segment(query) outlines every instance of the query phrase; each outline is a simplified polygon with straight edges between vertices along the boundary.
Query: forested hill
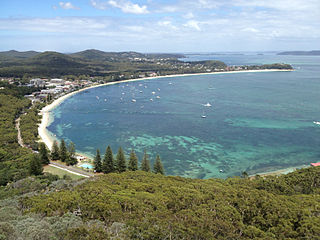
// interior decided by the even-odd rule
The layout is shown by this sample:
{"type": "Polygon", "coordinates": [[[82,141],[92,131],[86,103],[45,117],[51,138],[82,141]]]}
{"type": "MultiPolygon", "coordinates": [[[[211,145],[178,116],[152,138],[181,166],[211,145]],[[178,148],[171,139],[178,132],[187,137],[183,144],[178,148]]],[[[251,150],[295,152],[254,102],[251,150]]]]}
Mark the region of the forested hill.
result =
{"type": "MultiPolygon", "coordinates": [[[[13,50],[5,52],[0,52],[0,77],[9,77],[24,78],[41,77],[48,78],[57,77],[66,78],[71,75],[71,79],[90,77],[98,77],[103,80],[108,81],[112,81],[136,78],[143,76],[160,76],[174,74],[203,73],[227,70],[236,70],[265,69],[266,65],[256,66],[240,66],[237,68],[233,66],[228,69],[224,62],[212,60],[208,61],[180,61],[179,59],[185,56],[181,54],[159,53],[148,54],[133,52],[106,52],[92,49],[70,54],[66,54],[49,51],[41,53],[32,51],[24,52],[18,52],[13,50]]],[[[272,64],[267,67],[273,67],[277,69],[293,69],[289,64],[272,64]]]]}
{"type": "Polygon", "coordinates": [[[117,234],[122,239],[319,239],[320,233],[320,168],[315,167],[297,171],[284,176],[251,179],[231,178],[226,180],[216,179],[201,180],[178,177],[169,177],[143,172],[128,172],[120,174],[108,174],[90,180],[71,189],[51,190],[51,194],[39,195],[25,198],[20,202],[26,213],[37,213],[50,219],[72,213],[77,215],[86,223],[81,226],[71,226],[67,235],[72,239],[106,239],[112,235],[112,230],[115,226],[119,227],[117,234]],[[96,225],[88,224],[94,220],[96,225]]]}

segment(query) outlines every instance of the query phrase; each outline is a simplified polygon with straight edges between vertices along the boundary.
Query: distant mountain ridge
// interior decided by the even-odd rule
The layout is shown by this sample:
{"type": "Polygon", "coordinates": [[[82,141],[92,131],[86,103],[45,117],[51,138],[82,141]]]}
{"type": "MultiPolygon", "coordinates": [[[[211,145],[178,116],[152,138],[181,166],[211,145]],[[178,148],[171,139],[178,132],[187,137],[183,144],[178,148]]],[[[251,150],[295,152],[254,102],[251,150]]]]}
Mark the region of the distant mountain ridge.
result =
{"type": "Polygon", "coordinates": [[[278,53],[277,55],[299,55],[303,56],[301,55],[310,56],[319,56],[320,54],[320,50],[313,50],[311,51],[287,51],[278,53]]]}

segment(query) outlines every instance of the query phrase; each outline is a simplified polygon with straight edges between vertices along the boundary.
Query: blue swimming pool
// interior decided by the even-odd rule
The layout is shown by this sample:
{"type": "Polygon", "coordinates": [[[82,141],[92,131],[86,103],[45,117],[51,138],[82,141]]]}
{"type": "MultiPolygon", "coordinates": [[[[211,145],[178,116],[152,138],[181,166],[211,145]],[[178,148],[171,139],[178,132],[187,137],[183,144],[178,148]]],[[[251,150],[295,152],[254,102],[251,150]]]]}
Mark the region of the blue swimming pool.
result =
{"type": "Polygon", "coordinates": [[[88,163],[84,163],[78,166],[88,169],[93,169],[94,167],[90,164],[88,163]]]}

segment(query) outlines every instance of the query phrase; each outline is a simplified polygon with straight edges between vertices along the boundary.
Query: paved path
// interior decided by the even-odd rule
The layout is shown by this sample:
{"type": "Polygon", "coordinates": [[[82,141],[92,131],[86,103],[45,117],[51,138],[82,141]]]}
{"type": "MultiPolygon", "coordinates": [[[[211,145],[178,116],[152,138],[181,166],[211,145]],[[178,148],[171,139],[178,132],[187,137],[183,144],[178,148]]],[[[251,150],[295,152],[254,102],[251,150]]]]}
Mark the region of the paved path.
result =
{"type": "Polygon", "coordinates": [[[28,148],[23,142],[23,140],[21,136],[20,125],[20,117],[16,119],[16,128],[18,132],[18,137],[17,135],[18,141],[18,142],[21,147],[28,148]]]}
{"type": "Polygon", "coordinates": [[[86,177],[92,177],[95,175],[92,173],[90,173],[74,167],[70,166],[66,166],[62,164],[54,162],[51,161],[49,165],[50,166],[58,168],[62,170],[64,170],[73,174],[86,177]]]}

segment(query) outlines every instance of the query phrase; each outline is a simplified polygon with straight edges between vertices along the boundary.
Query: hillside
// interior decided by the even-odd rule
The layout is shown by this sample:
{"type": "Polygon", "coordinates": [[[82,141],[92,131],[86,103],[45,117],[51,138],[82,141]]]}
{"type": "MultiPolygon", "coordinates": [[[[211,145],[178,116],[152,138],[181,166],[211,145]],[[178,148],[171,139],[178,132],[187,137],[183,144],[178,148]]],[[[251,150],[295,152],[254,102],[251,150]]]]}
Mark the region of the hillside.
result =
{"type": "Polygon", "coordinates": [[[29,51],[21,52],[13,50],[9,50],[11,51],[6,51],[0,52],[0,59],[6,59],[4,58],[15,59],[24,59],[29,58],[35,56],[39,54],[39,52],[33,51],[29,51]]]}
{"type": "MultiPolygon", "coordinates": [[[[84,222],[97,221],[108,228],[116,224],[122,229],[123,239],[263,239],[319,239],[320,233],[320,168],[308,168],[281,177],[257,178],[253,180],[247,179],[233,178],[225,180],[215,179],[202,180],[177,177],[168,177],[142,172],[128,172],[120,174],[109,174],[89,180],[71,189],[55,191],[49,194],[25,198],[21,203],[26,212],[37,213],[50,218],[76,212],[84,222]]],[[[81,228],[75,228],[69,232],[76,240],[81,229],[83,234],[90,240],[90,226],[81,228]]]]}

